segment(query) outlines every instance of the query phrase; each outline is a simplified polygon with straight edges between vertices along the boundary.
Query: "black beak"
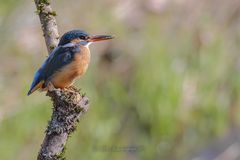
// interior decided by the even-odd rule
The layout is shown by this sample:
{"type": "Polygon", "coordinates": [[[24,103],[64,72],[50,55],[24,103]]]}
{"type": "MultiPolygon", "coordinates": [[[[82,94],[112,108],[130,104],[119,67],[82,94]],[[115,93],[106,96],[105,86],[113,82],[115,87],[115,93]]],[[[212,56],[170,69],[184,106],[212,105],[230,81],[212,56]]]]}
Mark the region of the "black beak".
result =
{"type": "Polygon", "coordinates": [[[95,42],[100,41],[113,39],[115,37],[108,35],[92,35],[94,36],[89,36],[88,41],[91,42],[95,42]]]}

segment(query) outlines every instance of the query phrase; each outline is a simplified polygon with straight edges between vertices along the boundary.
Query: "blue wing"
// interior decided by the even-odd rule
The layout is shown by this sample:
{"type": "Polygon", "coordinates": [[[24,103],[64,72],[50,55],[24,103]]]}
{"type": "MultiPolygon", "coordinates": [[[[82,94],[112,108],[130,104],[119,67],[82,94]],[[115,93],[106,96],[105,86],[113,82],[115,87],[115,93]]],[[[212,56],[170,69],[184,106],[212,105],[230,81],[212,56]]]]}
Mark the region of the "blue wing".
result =
{"type": "Polygon", "coordinates": [[[35,74],[32,84],[28,93],[29,96],[32,92],[33,92],[39,88],[43,88],[47,83],[51,77],[55,72],[59,70],[63,67],[68,64],[73,60],[74,56],[74,54],[80,51],[80,45],[70,43],[63,46],[59,46],[52,51],[52,52],[42,65],[38,71],[35,74]]]}

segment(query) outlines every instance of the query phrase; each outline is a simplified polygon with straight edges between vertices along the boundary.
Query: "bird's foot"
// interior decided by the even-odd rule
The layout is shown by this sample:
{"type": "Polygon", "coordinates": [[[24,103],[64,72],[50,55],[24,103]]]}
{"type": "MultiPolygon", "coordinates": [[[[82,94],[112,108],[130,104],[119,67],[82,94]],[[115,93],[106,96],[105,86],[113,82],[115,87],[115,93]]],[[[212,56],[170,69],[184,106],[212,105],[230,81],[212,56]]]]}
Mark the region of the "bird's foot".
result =
{"type": "Polygon", "coordinates": [[[76,87],[72,85],[65,88],[68,90],[74,92],[81,92],[79,91],[81,90],[76,87]]]}
{"type": "Polygon", "coordinates": [[[48,91],[52,92],[55,91],[60,91],[62,89],[56,88],[55,88],[53,84],[50,82],[47,84],[48,91]]]}
{"type": "Polygon", "coordinates": [[[74,90],[78,89],[74,86],[73,85],[66,87],[66,89],[74,90]]]}

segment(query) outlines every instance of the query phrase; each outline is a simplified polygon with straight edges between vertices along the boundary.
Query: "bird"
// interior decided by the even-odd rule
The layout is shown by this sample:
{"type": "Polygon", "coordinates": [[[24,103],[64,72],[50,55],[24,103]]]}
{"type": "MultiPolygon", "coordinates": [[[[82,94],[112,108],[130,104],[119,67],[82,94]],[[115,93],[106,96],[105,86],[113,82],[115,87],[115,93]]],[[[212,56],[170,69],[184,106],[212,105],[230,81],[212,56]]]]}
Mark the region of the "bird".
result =
{"type": "Polygon", "coordinates": [[[86,71],[90,62],[90,54],[89,45],[95,42],[113,39],[114,37],[110,35],[91,35],[86,32],[82,30],[72,30],[67,32],[63,34],[57,46],[49,55],[35,74],[31,85],[29,90],[27,94],[28,96],[37,90],[44,91],[48,91],[50,87],[49,86],[62,89],[69,87],[74,83],[76,79],[82,76],[86,71]]]}

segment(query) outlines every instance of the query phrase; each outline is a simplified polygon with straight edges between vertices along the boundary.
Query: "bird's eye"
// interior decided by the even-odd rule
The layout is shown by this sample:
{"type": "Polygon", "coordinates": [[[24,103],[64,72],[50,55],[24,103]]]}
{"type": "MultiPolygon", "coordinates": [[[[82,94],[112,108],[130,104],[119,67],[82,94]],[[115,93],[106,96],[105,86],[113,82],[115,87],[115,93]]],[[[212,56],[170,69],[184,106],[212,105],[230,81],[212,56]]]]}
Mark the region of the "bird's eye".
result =
{"type": "Polygon", "coordinates": [[[78,38],[85,40],[87,38],[85,36],[81,36],[78,38]]]}

